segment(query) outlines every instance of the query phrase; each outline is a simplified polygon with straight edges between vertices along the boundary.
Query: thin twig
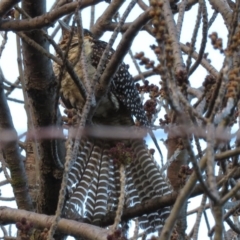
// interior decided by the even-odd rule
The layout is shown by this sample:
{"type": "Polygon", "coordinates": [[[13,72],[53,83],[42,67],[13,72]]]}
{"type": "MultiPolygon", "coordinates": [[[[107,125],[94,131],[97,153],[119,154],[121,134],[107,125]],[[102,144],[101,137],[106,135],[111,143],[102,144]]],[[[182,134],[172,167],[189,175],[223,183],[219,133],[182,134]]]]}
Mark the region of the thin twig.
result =
{"type": "Polygon", "coordinates": [[[14,201],[17,199],[14,197],[1,197],[0,195],[0,201],[5,201],[9,202],[10,201],[14,201]]]}
{"type": "Polygon", "coordinates": [[[2,43],[0,47],[0,57],[1,57],[6,44],[8,39],[8,35],[7,37],[8,32],[6,30],[3,35],[3,39],[2,43]]]}
{"type": "Polygon", "coordinates": [[[192,55],[194,51],[195,46],[197,37],[198,36],[198,32],[200,25],[201,20],[201,16],[202,10],[201,5],[199,5],[198,10],[198,12],[195,25],[191,40],[190,46],[189,48],[187,62],[186,60],[187,65],[186,67],[188,73],[191,65],[191,63],[192,55]]]}
{"type": "Polygon", "coordinates": [[[12,101],[18,103],[24,104],[24,101],[22,100],[20,100],[13,98],[8,97],[7,100],[12,101]]]}
{"type": "Polygon", "coordinates": [[[117,228],[119,223],[120,223],[123,209],[124,205],[125,195],[125,168],[123,164],[121,164],[120,167],[120,194],[119,196],[117,209],[115,218],[113,226],[112,225],[111,229],[113,233],[117,228]]]}
{"type": "Polygon", "coordinates": [[[0,182],[0,186],[3,186],[10,183],[8,180],[4,180],[0,182]]]}
{"type": "Polygon", "coordinates": [[[90,14],[91,16],[90,21],[90,25],[89,27],[90,31],[92,27],[93,27],[95,19],[95,5],[92,5],[91,8],[91,14],[90,14]]]}
{"type": "Polygon", "coordinates": [[[0,151],[0,160],[2,167],[3,172],[6,179],[10,184],[12,180],[9,174],[8,173],[7,169],[7,165],[4,158],[3,157],[2,153],[0,151]]]}
{"type": "Polygon", "coordinates": [[[169,34],[170,35],[172,40],[172,44],[174,55],[174,59],[175,59],[174,63],[175,73],[177,74],[181,72],[184,72],[184,67],[183,60],[180,47],[178,38],[177,33],[177,31],[174,19],[173,20],[173,15],[168,0],[164,0],[163,3],[163,12],[169,34]]]}
{"type": "Polygon", "coordinates": [[[202,33],[202,39],[200,48],[198,57],[193,65],[190,69],[189,72],[189,76],[195,71],[201,62],[205,49],[207,41],[208,25],[208,20],[207,9],[205,0],[199,0],[200,6],[201,4],[202,16],[203,16],[202,20],[203,24],[202,33]]]}
{"type": "Polygon", "coordinates": [[[177,23],[176,29],[177,29],[178,40],[180,40],[181,31],[184,18],[186,3],[187,5],[187,0],[182,0],[180,4],[179,5],[178,4],[179,8],[178,7],[179,11],[177,23]]]}
{"type": "Polygon", "coordinates": [[[215,197],[215,201],[216,203],[219,198],[219,194],[217,188],[216,180],[214,172],[215,168],[214,153],[215,137],[214,126],[209,123],[207,125],[207,150],[206,154],[207,158],[207,180],[209,188],[212,193],[215,197]]]}
{"type": "Polygon", "coordinates": [[[194,227],[193,240],[197,240],[198,238],[198,234],[201,221],[202,214],[205,210],[206,202],[207,198],[205,194],[202,197],[201,205],[200,206],[197,213],[197,217],[194,227]]]}
{"type": "Polygon", "coordinates": [[[47,57],[57,63],[62,66],[63,64],[62,60],[58,58],[52,54],[47,51],[42,47],[22,32],[16,32],[16,34],[20,37],[27,43],[31,46],[33,47],[47,57]]]}
{"type": "MultiPolygon", "coordinates": [[[[58,8],[54,11],[50,12],[46,12],[46,13],[36,17],[32,18],[32,22],[27,19],[16,20],[2,19],[1,21],[0,30],[4,30],[9,31],[9,30],[16,31],[28,31],[36,29],[40,29],[47,26],[52,26],[54,22],[63,16],[64,16],[73,12],[76,8],[78,3],[74,1],[63,6],[58,8]]],[[[81,9],[83,9],[89,6],[95,5],[103,1],[104,0],[82,0],[81,9]]]]}
{"type": "Polygon", "coordinates": [[[148,70],[150,71],[141,72],[141,74],[135,75],[133,78],[135,82],[141,80],[142,80],[142,76],[145,80],[145,78],[155,75],[157,75],[157,73],[152,70],[148,70]]]}
{"type": "Polygon", "coordinates": [[[208,23],[208,31],[216,19],[218,15],[218,11],[215,10],[213,13],[213,14],[210,19],[208,23]]]}

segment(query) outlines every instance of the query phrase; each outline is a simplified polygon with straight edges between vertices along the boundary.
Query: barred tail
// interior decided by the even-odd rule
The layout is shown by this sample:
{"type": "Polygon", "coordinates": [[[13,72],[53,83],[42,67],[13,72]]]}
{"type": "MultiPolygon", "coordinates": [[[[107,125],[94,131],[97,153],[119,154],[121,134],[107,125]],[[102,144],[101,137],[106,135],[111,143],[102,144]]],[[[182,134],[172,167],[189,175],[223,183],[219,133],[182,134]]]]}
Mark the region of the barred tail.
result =
{"type": "MultiPolygon", "coordinates": [[[[116,211],[120,192],[120,180],[119,167],[112,159],[108,152],[111,147],[110,142],[106,140],[102,141],[89,139],[85,139],[80,145],[78,157],[72,169],[68,182],[68,189],[69,199],[67,199],[65,210],[65,217],[99,224],[106,214],[110,211],[116,211]]],[[[152,199],[170,193],[169,187],[155,163],[149,155],[147,148],[142,140],[132,140],[131,145],[132,150],[135,154],[135,158],[125,169],[126,173],[125,202],[126,207],[134,206],[147,200],[152,199]]],[[[139,224],[142,229],[147,232],[152,232],[161,229],[163,223],[170,212],[170,207],[163,208],[165,209],[160,209],[156,212],[145,215],[139,218],[139,224]]]]}
{"type": "MultiPolygon", "coordinates": [[[[90,222],[99,223],[102,217],[106,214],[107,204],[108,194],[107,189],[109,178],[109,157],[105,148],[104,150],[102,150],[101,159],[99,159],[99,163],[98,168],[93,177],[93,181],[89,191],[86,203],[86,214],[85,218],[90,222]]],[[[102,148],[104,148],[104,144],[102,144],[102,148]]]]}
{"type": "MultiPolygon", "coordinates": [[[[143,140],[133,140],[132,143],[132,149],[136,156],[135,161],[132,162],[130,166],[134,183],[138,192],[139,196],[141,202],[168,194],[170,192],[170,188],[166,181],[160,173],[156,163],[152,160],[150,156],[143,140]]],[[[148,232],[154,231],[161,228],[163,223],[168,216],[170,212],[170,206],[165,208],[161,209],[154,213],[148,214],[149,223],[147,231],[148,232]]]]}

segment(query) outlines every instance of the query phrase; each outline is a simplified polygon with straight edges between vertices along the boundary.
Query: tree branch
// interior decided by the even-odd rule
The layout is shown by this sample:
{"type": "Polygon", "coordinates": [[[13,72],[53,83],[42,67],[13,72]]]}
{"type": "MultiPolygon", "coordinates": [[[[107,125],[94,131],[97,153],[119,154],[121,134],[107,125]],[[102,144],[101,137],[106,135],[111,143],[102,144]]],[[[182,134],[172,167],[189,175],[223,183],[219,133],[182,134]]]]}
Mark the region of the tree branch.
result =
{"type": "Polygon", "coordinates": [[[183,60],[180,48],[180,46],[177,34],[177,30],[175,22],[173,16],[169,3],[169,1],[165,0],[163,2],[163,12],[166,23],[167,28],[172,40],[172,45],[174,57],[175,58],[174,65],[174,69],[176,74],[177,74],[184,71],[184,67],[183,60]]]}
{"type": "MultiPolygon", "coordinates": [[[[219,73],[207,60],[208,59],[202,58],[201,61],[201,65],[208,71],[209,71],[210,74],[216,78],[218,77],[219,73]]],[[[181,50],[187,54],[189,53],[190,49],[191,48],[181,43],[180,44],[181,50]]],[[[198,53],[194,51],[191,56],[193,58],[196,60],[198,59],[198,53]]]]}
{"type": "MultiPolygon", "coordinates": [[[[24,73],[24,80],[26,84],[26,90],[29,102],[29,110],[31,113],[33,126],[36,131],[36,135],[40,132],[39,128],[56,125],[57,119],[57,106],[58,100],[57,89],[57,85],[52,68],[51,60],[38,51],[33,47],[23,41],[22,46],[23,51],[24,73]]],[[[36,156],[36,161],[38,162],[40,171],[40,185],[39,190],[41,193],[38,198],[37,208],[40,213],[54,214],[57,206],[58,196],[61,180],[56,178],[54,175],[56,170],[54,162],[56,157],[53,152],[55,148],[54,141],[50,140],[36,140],[35,138],[37,149],[36,156]]],[[[23,8],[27,14],[33,17],[40,15],[46,11],[45,1],[42,0],[33,2],[30,0],[23,0],[22,3],[23,8]]],[[[49,51],[49,44],[46,40],[41,31],[37,30],[36,31],[26,32],[25,33],[30,39],[34,41],[47,51],[49,51]]]]}
{"type": "Polygon", "coordinates": [[[121,0],[115,0],[111,2],[111,3],[104,12],[98,19],[95,24],[92,28],[91,30],[94,35],[96,38],[100,38],[103,34],[103,32],[106,28],[104,27],[108,24],[111,23],[113,17],[117,12],[124,2],[121,0]]]}
{"type": "MultiPolygon", "coordinates": [[[[66,234],[85,239],[106,240],[108,235],[108,230],[104,229],[84,223],[80,223],[76,221],[64,219],[60,219],[59,224],[58,222],[57,230],[66,234]]],[[[26,219],[34,225],[34,228],[38,228],[42,229],[47,228],[53,223],[54,217],[55,216],[48,216],[43,214],[39,214],[23,210],[19,210],[6,207],[1,207],[0,210],[0,218],[1,222],[7,224],[19,222],[24,218],[26,219]]]]}
{"type": "MultiPolygon", "coordinates": [[[[4,156],[9,168],[11,175],[11,183],[18,207],[21,209],[33,210],[31,199],[28,192],[28,187],[26,175],[25,171],[18,144],[16,139],[11,141],[0,144],[4,156]]],[[[0,133],[3,130],[7,130],[11,131],[13,135],[15,135],[17,140],[17,133],[14,128],[10,112],[4,92],[3,87],[3,81],[4,77],[1,70],[0,71],[0,128],[0,133]]]]}
{"type": "Polygon", "coordinates": [[[13,6],[19,2],[21,1],[19,0],[2,0],[0,3],[0,17],[3,17],[7,12],[13,8],[13,6]]]}
{"type": "Polygon", "coordinates": [[[232,24],[232,13],[233,13],[231,9],[227,3],[226,1],[222,0],[209,0],[209,2],[212,6],[217,12],[221,13],[222,18],[223,18],[228,29],[230,29],[230,28],[232,24]]]}
{"type": "MultiPolygon", "coordinates": [[[[43,27],[50,26],[52,26],[55,22],[57,20],[61,17],[65,15],[73,12],[76,8],[78,3],[75,1],[74,2],[67,4],[51,12],[50,12],[36,16],[31,19],[15,20],[4,20],[2,19],[0,23],[0,30],[11,31],[9,30],[18,31],[29,31],[35,29],[39,29],[43,27]]],[[[103,1],[104,0],[83,0],[81,4],[80,9],[83,9],[89,6],[94,5],[103,1]]]]}

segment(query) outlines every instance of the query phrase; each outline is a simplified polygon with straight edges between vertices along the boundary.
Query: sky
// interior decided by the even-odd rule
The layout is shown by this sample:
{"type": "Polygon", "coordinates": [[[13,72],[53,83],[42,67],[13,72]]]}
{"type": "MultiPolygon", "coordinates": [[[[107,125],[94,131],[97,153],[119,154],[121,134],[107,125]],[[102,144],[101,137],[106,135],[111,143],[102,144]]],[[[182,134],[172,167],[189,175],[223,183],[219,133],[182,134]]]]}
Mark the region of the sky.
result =
{"type": "MultiPolygon", "coordinates": [[[[16,48],[16,35],[9,31],[8,36],[8,41],[0,60],[0,65],[7,80],[13,82],[17,79],[18,75],[16,48]]],[[[16,128],[19,134],[26,131],[26,113],[25,115],[24,105],[8,101],[11,111],[15,128],[16,128]]],[[[155,40],[147,34],[141,31],[140,37],[135,40],[131,49],[134,54],[143,50],[143,43],[144,45],[144,51],[146,56],[154,60],[156,58],[149,46],[155,44],[155,40]]],[[[190,11],[186,12],[183,25],[183,30],[180,38],[182,43],[190,42],[197,14],[197,8],[195,5],[190,11]]],[[[219,14],[209,31],[210,34],[215,31],[218,32],[219,37],[223,38],[223,47],[225,48],[227,43],[226,41],[227,31],[223,21],[219,14]]],[[[213,50],[209,40],[205,51],[209,53],[209,57],[212,61],[211,64],[218,70],[222,67],[223,55],[217,50],[213,50]]],[[[202,81],[207,74],[207,71],[200,66],[191,77],[190,81],[193,87],[199,87],[202,85],[202,81]]],[[[89,8],[82,11],[83,27],[89,29],[89,16],[90,10],[89,8]]],[[[129,16],[127,20],[128,21],[134,20],[142,11],[137,5],[129,16]]],[[[200,205],[201,198],[189,199],[189,210],[195,208],[200,205]]],[[[130,71],[132,75],[136,75],[137,71],[134,66],[129,56],[126,56],[124,61],[130,65],[130,71]]],[[[108,4],[104,2],[99,4],[96,9],[96,19],[99,17],[107,5],[108,4]]],[[[206,237],[206,230],[205,221],[202,221],[199,239],[204,239],[200,237],[206,237]]],[[[9,186],[1,188],[2,196],[12,196],[9,186]]],[[[22,94],[20,90],[16,90],[9,96],[13,98],[22,99],[22,94]]],[[[188,230],[189,232],[195,220],[196,215],[192,215],[189,219],[188,224],[188,230]]],[[[161,129],[157,133],[157,139],[166,139],[166,136],[161,129]]],[[[107,32],[101,39],[107,42],[112,33],[107,32]]],[[[201,29],[199,29],[199,36],[197,40],[197,51],[198,51],[201,39],[201,29]]],[[[158,83],[160,79],[157,77],[152,77],[147,79],[154,83],[158,83]]],[[[160,145],[165,157],[167,153],[164,145],[160,143],[160,145]]],[[[208,19],[211,17],[213,12],[210,6],[208,9],[208,19]]],[[[120,33],[114,45],[115,48],[121,38],[121,34],[120,33]]],[[[155,147],[148,138],[147,142],[150,147],[155,147]]],[[[54,1],[50,0],[46,2],[48,3],[48,9],[54,1]]],[[[126,1],[121,9],[125,9],[129,1],[126,1]]],[[[6,203],[1,202],[0,205],[7,205],[6,203]]],[[[175,14],[175,21],[178,16],[175,14]]],[[[49,32],[51,33],[52,29],[50,27],[49,32]]],[[[13,207],[12,203],[7,203],[13,207]]],[[[0,45],[2,40],[0,36],[0,45]]],[[[157,152],[155,157],[158,158],[157,152]]],[[[119,14],[123,14],[121,10],[119,14]]],[[[56,37],[59,38],[60,34],[56,37]]],[[[164,116],[164,113],[160,114],[164,116]]]]}

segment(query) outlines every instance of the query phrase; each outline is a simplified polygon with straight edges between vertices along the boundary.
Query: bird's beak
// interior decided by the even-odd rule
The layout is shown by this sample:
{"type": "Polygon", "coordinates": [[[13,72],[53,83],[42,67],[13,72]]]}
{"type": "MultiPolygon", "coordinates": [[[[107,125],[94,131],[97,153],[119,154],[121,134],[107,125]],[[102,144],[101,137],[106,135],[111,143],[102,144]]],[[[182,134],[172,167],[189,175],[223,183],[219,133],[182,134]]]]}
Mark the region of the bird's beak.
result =
{"type": "Polygon", "coordinates": [[[62,35],[64,35],[70,33],[71,29],[69,25],[67,25],[64,21],[60,20],[58,20],[59,23],[62,30],[62,35]]]}

